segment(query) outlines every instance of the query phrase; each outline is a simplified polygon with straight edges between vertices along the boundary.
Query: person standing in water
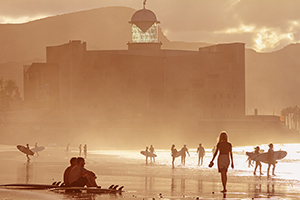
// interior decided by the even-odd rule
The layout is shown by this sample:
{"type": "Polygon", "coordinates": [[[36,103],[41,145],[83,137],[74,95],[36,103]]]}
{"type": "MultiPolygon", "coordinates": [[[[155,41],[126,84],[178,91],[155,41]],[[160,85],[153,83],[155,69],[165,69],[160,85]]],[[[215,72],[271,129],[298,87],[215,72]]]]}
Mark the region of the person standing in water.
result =
{"type": "MultiPolygon", "coordinates": [[[[252,174],[256,175],[256,171],[259,166],[260,174],[261,175],[263,175],[262,170],[261,172],[262,166],[262,165],[260,161],[255,161],[255,164],[254,173],[252,174]]],[[[256,155],[257,157],[260,153],[259,150],[260,152],[260,147],[258,146],[255,147],[255,152],[254,152],[256,155]]]]}
{"type": "Polygon", "coordinates": [[[84,156],[86,159],[87,155],[87,145],[85,144],[83,148],[84,156]]]}
{"type": "Polygon", "coordinates": [[[267,176],[269,176],[269,172],[272,164],[273,167],[272,172],[273,177],[274,175],[275,177],[275,166],[276,162],[274,158],[274,153],[273,144],[271,143],[267,146],[269,146],[269,149],[267,153],[268,163],[267,176]]]}
{"type": "MultiPolygon", "coordinates": [[[[35,144],[35,148],[39,147],[38,146],[36,142],[35,144]]],[[[37,152],[34,153],[38,156],[39,156],[39,153],[37,152]]]]}
{"type": "Polygon", "coordinates": [[[189,152],[186,146],[187,145],[184,145],[181,150],[180,150],[182,154],[181,155],[181,162],[184,166],[185,164],[186,153],[190,156],[189,152]]]}
{"type": "Polygon", "coordinates": [[[79,148],[79,156],[81,156],[82,149],[82,145],[80,143],[79,148]]]}
{"type": "Polygon", "coordinates": [[[174,168],[174,162],[178,151],[177,150],[175,147],[174,143],[171,148],[172,163],[172,168],[174,168]]]}
{"type": "Polygon", "coordinates": [[[149,149],[147,145],[145,150],[146,154],[145,152],[146,160],[146,166],[148,163],[148,159],[149,149]]]}
{"type": "Polygon", "coordinates": [[[198,164],[199,166],[201,162],[201,166],[203,163],[203,158],[205,154],[205,150],[202,145],[201,143],[200,143],[197,149],[198,157],[198,164]]]}
{"type": "MultiPolygon", "coordinates": [[[[151,145],[149,149],[150,153],[154,154],[154,150],[155,152],[153,145],[151,145]]],[[[155,157],[150,157],[151,164],[153,162],[155,162],[155,157]]]]}
{"type": "Polygon", "coordinates": [[[223,190],[220,192],[227,192],[227,187],[226,189],[227,181],[227,174],[228,168],[230,164],[230,160],[231,160],[231,164],[232,170],[234,167],[232,151],[232,144],[228,142],[228,137],[226,132],[225,131],[220,133],[219,139],[217,144],[217,148],[209,165],[209,167],[212,167],[213,166],[213,162],[219,151],[218,162],[218,170],[221,174],[221,178],[223,187],[223,190]]]}

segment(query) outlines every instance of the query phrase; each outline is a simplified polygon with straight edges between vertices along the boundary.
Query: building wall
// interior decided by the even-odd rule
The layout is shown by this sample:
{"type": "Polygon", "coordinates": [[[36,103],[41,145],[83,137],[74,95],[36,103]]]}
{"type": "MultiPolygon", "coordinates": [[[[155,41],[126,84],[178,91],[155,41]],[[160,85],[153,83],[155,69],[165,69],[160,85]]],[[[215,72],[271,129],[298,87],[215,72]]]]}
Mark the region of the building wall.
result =
{"type": "MultiPolygon", "coordinates": [[[[59,98],[59,108],[63,110],[71,110],[73,114],[90,118],[94,117],[106,119],[116,119],[167,120],[193,120],[238,118],[245,116],[245,75],[244,44],[239,43],[229,44],[221,44],[205,48],[201,48],[197,51],[156,50],[86,51],[86,44],[79,41],[71,41],[67,44],[53,47],[47,47],[47,65],[55,64],[59,67],[57,75],[59,84],[58,94],[59,98]]],[[[31,82],[24,82],[27,88],[25,94],[27,99],[37,92],[31,82]]]]}

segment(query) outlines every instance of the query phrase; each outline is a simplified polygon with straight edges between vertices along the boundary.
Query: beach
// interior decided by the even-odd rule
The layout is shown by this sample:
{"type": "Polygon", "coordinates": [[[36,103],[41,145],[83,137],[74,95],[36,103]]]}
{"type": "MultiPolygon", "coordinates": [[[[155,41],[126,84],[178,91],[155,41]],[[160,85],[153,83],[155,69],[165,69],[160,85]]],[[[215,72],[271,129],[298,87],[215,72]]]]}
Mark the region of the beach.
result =
{"type": "MultiPolygon", "coordinates": [[[[253,151],[253,146],[233,147],[235,169],[229,168],[228,173],[227,194],[221,193],[222,187],[220,179],[220,175],[217,171],[216,163],[211,169],[208,165],[212,157],[212,152],[207,148],[203,166],[197,166],[197,158],[196,149],[189,149],[191,157],[187,156],[185,166],[180,164],[180,157],[175,160],[175,169],[172,169],[170,151],[169,149],[162,149],[156,150],[157,157],[155,163],[148,161],[148,165],[145,164],[145,157],[139,153],[141,150],[103,150],[95,148],[88,150],[85,167],[90,170],[94,171],[97,175],[97,183],[104,188],[106,188],[113,184],[123,185],[125,192],[121,195],[101,194],[84,194],[78,195],[72,194],[58,193],[48,190],[21,190],[0,188],[0,199],[70,199],[154,199],[263,199],[269,198],[274,199],[300,199],[300,174],[298,170],[300,167],[300,155],[298,151],[300,148],[300,144],[290,144],[284,145],[274,144],[275,151],[281,149],[287,151],[288,155],[284,159],[280,160],[276,166],[275,176],[266,177],[267,164],[263,164],[263,176],[253,176],[253,167],[248,167],[246,151],[253,151]]],[[[78,147],[74,145],[67,153],[65,147],[61,147],[53,145],[45,146],[45,150],[39,153],[39,156],[32,156],[30,162],[26,162],[26,157],[13,145],[0,145],[0,184],[20,183],[43,184],[50,184],[55,181],[61,181],[63,172],[69,164],[69,159],[73,156],[79,156],[78,147]]],[[[267,145],[262,145],[261,148],[267,150],[267,145]]]]}

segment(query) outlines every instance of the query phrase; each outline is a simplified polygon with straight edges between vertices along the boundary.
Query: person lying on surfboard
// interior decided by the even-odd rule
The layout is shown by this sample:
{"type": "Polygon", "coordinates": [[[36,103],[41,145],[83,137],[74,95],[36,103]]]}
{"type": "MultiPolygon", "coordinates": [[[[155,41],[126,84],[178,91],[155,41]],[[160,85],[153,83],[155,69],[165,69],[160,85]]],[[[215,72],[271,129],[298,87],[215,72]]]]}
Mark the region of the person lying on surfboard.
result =
{"type": "Polygon", "coordinates": [[[92,187],[97,187],[97,184],[95,180],[97,178],[94,172],[88,170],[84,168],[85,162],[84,158],[78,156],[76,166],[73,167],[70,172],[69,176],[69,180],[70,186],[77,187],[85,187],[83,186],[92,187]]]}

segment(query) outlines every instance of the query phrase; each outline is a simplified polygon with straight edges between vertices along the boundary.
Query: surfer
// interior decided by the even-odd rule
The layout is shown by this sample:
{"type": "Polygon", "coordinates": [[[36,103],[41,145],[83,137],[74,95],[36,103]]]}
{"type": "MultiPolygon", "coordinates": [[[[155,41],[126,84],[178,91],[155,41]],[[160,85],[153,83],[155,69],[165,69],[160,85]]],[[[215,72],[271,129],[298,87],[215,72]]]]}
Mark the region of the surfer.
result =
{"type": "Polygon", "coordinates": [[[190,156],[189,152],[185,144],[180,151],[182,152],[181,157],[181,162],[184,166],[185,164],[186,153],[190,156]]]}
{"type": "MultiPolygon", "coordinates": [[[[150,153],[154,154],[154,150],[155,152],[153,145],[150,145],[149,152],[150,150],[150,153]]],[[[150,157],[151,163],[154,162],[155,162],[155,157],[153,156],[154,157],[150,157]]]]}
{"type": "MultiPolygon", "coordinates": [[[[35,148],[39,147],[38,146],[36,142],[35,144],[35,148]]],[[[37,156],[39,156],[38,152],[35,152],[37,156]]]]}
{"type": "MultiPolygon", "coordinates": [[[[261,172],[262,166],[262,165],[260,161],[255,161],[255,164],[254,173],[252,174],[256,175],[256,171],[259,166],[260,174],[261,175],[263,175],[262,170],[261,172]]],[[[256,155],[257,157],[260,153],[259,150],[260,152],[260,147],[258,146],[255,147],[255,152],[254,152],[256,155]]]]}
{"type": "Polygon", "coordinates": [[[201,162],[201,166],[203,163],[203,158],[205,154],[205,150],[202,145],[201,143],[200,143],[197,149],[198,157],[198,164],[199,166],[201,162]]]}
{"type": "Polygon", "coordinates": [[[81,156],[82,149],[82,145],[80,143],[79,148],[79,156],[81,156]]]}
{"type": "Polygon", "coordinates": [[[146,154],[145,152],[146,160],[146,166],[148,164],[148,160],[149,150],[147,145],[145,150],[146,154]]]}
{"type": "Polygon", "coordinates": [[[177,150],[175,147],[174,143],[171,148],[172,163],[172,168],[174,168],[174,162],[178,151],[177,150]]]}
{"type": "Polygon", "coordinates": [[[268,153],[267,159],[268,157],[268,163],[267,176],[269,176],[269,171],[271,167],[271,165],[273,166],[272,171],[272,175],[275,176],[275,166],[276,162],[274,158],[274,153],[273,144],[271,143],[267,146],[269,146],[269,149],[267,155],[268,153]]]}
{"type": "MultiPolygon", "coordinates": [[[[31,159],[30,160],[29,155],[30,154],[26,153],[27,161],[29,162],[31,159]]],[[[29,144],[27,142],[26,147],[26,149],[30,150],[29,144]]],[[[33,154],[32,153],[32,155],[33,155],[33,154]]]]}
{"type": "Polygon", "coordinates": [[[80,157],[78,157],[76,163],[76,164],[71,170],[69,176],[69,182],[70,186],[79,187],[85,187],[83,186],[92,187],[97,187],[97,184],[95,180],[97,178],[94,172],[88,170],[84,168],[85,162],[84,158],[80,157]]]}
{"type": "Polygon", "coordinates": [[[85,159],[87,155],[87,145],[85,144],[83,148],[84,155],[85,159]]]}
{"type": "Polygon", "coordinates": [[[226,186],[227,182],[227,172],[230,162],[230,158],[231,160],[231,164],[232,170],[234,167],[232,151],[232,144],[228,142],[228,137],[226,132],[224,131],[220,133],[219,139],[218,141],[216,150],[211,161],[209,165],[209,167],[212,167],[213,166],[213,162],[219,151],[218,162],[218,170],[221,174],[221,177],[223,188],[224,189],[220,192],[227,192],[226,186]]]}
{"type": "Polygon", "coordinates": [[[69,186],[70,185],[69,182],[69,178],[70,172],[75,165],[76,167],[77,162],[77,158],[76,157],[72,157],[70,160],[70,166],[65,169],[63,177],[64,183],[65,186],[69,186]]]}

